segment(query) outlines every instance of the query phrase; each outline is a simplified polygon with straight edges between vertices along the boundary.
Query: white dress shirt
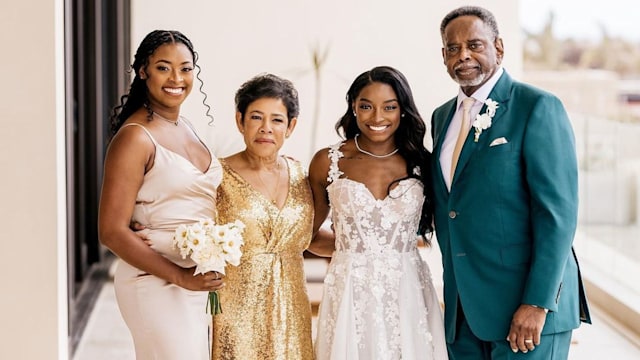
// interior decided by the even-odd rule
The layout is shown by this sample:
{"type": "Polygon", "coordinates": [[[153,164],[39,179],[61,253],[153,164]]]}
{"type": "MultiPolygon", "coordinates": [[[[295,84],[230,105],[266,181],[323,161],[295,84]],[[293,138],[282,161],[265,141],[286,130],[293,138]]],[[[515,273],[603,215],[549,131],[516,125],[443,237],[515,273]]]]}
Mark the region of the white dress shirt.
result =
{"type": "MultiPolygon", "coordinates": [[[[451,184],[451,172],[453,152],[462,123],[462,101],[468,97],[460,88],[457,98],[457,109],[446,132],[439,158],[441,169],[448,190],[450,190],[451,184]]],[[[471,108],[470,113],[470,117],[472,124],[488,97],[491,91],[504,71],[502,67],[499,67],[490,79],[471,95],[476,101],[471,108]]]]}

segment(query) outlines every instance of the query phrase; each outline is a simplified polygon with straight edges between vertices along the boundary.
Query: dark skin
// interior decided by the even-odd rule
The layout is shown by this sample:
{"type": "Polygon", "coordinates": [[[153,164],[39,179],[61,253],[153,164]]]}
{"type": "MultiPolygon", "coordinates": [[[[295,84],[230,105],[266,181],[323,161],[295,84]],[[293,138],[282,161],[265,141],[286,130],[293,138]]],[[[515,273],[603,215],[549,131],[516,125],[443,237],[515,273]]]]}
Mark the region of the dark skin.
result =
{"type": "MultiPolygon", "coordinates": [[[[246,147],[245,150],[226,158],[225,161],[255,189],[260,192],[268,199],[275,197],[275,203],[278,208],[282,208],[285,204],[288,194],[288,171],[286,165],[276,165],[281,162],[279,152],[287,137],[291,135],[297,123],[297,118],[288,119],[287,109],[281,99],[269,98],[258,98],[249,105],[244,116],[240,112],[236,112],[236,124],[239,131],[243,136],[246,147]],[[264,178],[256,174],[261,171],[265,173],[264,178]],[[276,189],[275,193],[270,192],[270,189],[276,189]]],[[[142,231],[146,227],[133,221],[129,227],[150,247],[153,243],[145,237],[142,231]]]]}
{"type": "Polygon", "coordinates": [[[451,21],[447,26],[444,33],[442,53],[445,65],[449,74],[453,80],[460,84],[461,88],[466,95],[470,96],[479,88],[486,83],[497,70],[501,63],[504,55],[503,41],[500,37],[495,38],[489,27],[484,24],[479,18],[472,16],[461,16],[451,21]]]}
{"type": "MultiPolygon", "coordinates": [[[[218,273],[210,272],[193,276],[195,268],[183,268],[168,260],[141,241],[129,227],[133,213],[137,194],[142,185],[145,173],[152,169],[155,156],[155,146],[143,130],[137,127],[126,127],[120,129],[110,144],[106,156],[98,222],[99,240],[123,260],[141,270],[189,290],[200,291],[213,291],[222,287],[223,283],[218,273]]],[[[191,90],[193,79],[193,58],[187,47],[180,43],[162,45],[149,57],[149,65],[140,71],[139,76],[147,82],[150,106],[156,113],[169,120],[177,120],[181,105],[191,90]]],[[[137,123],[145,126],[162,145],[181,155],[201,171],[206,170],[211,162],[211,155],[184,122],[177,125],[158,119],[149,121],[147,109],[139,108],[125,123],[137,123]]]]}
{"type": "MultiPolygon", "coordinates": [[[[462,16],[453,20],[446,26],[443,37],[443,45],[442,52],[444,63],[450,76],[459,84],[462,90],[467,96],[471,96],[474,92],[487,82],[498,69],[503,59],[504,51],[502,39],[494,35],[489,26],[485,25],[480,19],[474,16],[462,16]]],[[[514,352],[522,351],[524,353],[535,349],[535,346],[540,344],[541,335],[546,319],[546,310],[527,304],[522,304],[515,312],[512,319],[511,326],[506,338],[514,352]]]]}
{"type": "MultiPolygon", "coordinates": [[[[358,127],[361,131],[357,141],[362,149],[379,155],[388,154],[396,148],[395,141],[393,134],[399,126],[401,113],[395,92],[389,85],[381,83],[372,83],[362,89],[352,106],[352,111],[357,114],[358,127]]],[[[344,173],[344,177],[364,185],[375,199],[384,199],[388,193],[388,187],[396,180],[406,177],[406,161],[398,154],[383,158],[376,158],[363,153],[356,148],[354,140],[350,139],[340,149],[344,156],[340,161],[340,168],[344,173]]],[[[329,213],[330,207],[326,189],[328,185],[327,176],[330,164],[328,156],[328,149],[323,149],[316,153],[311,162],[309,169],[309,179],[314,199],[314,236],[308,250],[313,253],[320,256],[331,256],[335,248],[335,235],[332,230],[321,228],[329,213]]],[[[398,186],[397,181],[393,186],[398,186]]]]}

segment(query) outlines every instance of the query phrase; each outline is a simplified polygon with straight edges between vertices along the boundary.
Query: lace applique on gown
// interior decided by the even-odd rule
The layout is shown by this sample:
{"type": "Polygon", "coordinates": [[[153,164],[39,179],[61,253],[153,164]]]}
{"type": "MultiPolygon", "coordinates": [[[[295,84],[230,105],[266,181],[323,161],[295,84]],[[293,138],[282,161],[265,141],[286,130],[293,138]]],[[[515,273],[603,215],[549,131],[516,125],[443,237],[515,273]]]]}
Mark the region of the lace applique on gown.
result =
{"type": "Polygon", "coordinates": [[[344,359],[447,359],[442,316],[428,266],[422,259],[417,248],[417,233],[423,200],[423,185],[418,179],[404,179],[382,200],[376,199],[364,184],[345,178],[339,168],[338,161],[344,154],[339,150],[342,144],[336,144],[329,149],[330,165],[327,190],[331,207],[331,217],[336,235],[336,247],[325,279],[323,296],[319,311],[317,335],[315,343],[316,358],[337,360],[344,359]]]}

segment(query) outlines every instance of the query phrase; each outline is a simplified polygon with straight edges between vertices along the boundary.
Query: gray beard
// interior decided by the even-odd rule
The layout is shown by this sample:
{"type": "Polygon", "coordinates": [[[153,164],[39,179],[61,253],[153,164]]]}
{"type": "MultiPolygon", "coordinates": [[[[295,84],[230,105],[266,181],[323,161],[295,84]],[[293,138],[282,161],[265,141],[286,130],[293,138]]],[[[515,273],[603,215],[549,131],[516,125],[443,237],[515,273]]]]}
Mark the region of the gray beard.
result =
{"type": "Polygon", "coordinates": [[[471,87],[481,85],[484,80],[487,74],[481,73],[476,78],[468,80],[462,80],[457,77],[458,76],[454,77],[454,81],[455,81],[462,87],[471,87]]]}

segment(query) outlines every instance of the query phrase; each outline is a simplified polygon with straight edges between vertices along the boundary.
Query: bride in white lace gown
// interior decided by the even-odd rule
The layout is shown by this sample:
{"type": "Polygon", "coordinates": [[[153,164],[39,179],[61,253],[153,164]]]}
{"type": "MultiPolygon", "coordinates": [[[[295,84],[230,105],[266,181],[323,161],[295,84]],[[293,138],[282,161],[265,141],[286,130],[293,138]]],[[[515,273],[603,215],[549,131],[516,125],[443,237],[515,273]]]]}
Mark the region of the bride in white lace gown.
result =
{"type": "Polygon", "coordinates": [[[347,140],[318,152],[310,164],[310,181],[314,195],[316,214],[314,225],[315,234],[310,250],[316,254],[333,256],[325,280],[323,297],[319,312],[315,352],[317,359],[347,360],[364,359],[447,359],[442,316],[429,269],[417,250],[418,234],[424,235],[431,227],[432,212],[425,199],[424,182],[428,177],[428,153],[422,144],[425,126],[416,109],[408,83],[402,74],[390,67],[378,67],[359,75],[347,93],[349,108],[338,124],[347,140]],[[329,214],[330,209],[333,231],[321,230],[320,226],[329,214]]]}

